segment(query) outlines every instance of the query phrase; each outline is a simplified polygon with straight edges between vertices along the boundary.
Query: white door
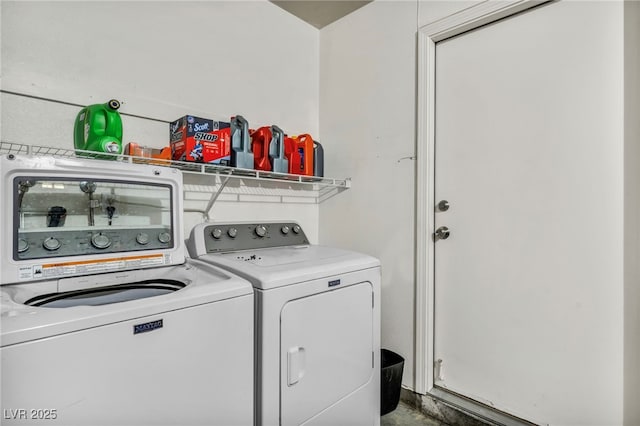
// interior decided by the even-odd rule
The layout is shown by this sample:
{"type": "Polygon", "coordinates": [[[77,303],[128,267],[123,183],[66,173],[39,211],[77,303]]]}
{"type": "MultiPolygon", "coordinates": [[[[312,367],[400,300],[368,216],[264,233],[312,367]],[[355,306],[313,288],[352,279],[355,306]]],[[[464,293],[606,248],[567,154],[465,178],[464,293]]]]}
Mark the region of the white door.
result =
{"type": "MultiPolygon", "coordinates": [[[[366,282],[288,302],[283,308],[281,314],[281,425],[300,425],[349,396],[370,381],[373,374],[373,289],[370,283],[366,282]]],[[[347,418],[341,418],[341,424],[372,424],[370,400],[352,406],[347,418]]],[[[322,419],[317,419],[316,424],[335,424],[335,419],[329,420],[332,414],[330,410],[322,419]]]]}
{"type": "Polygon", "coordinates": [[[622,424],[622,352],[621,294],[612,283],[620,283],[622,267],[622,171],[618,169],[622,159],[621,3],[612,2],[553,2],[435,44],[435,202],[448,201],[448,210],[435,212],[435,228],[448,227],[450,237],[435,241],[435,317],[434,366],[435,385],[532,421],[567,425],[622,424]]]}

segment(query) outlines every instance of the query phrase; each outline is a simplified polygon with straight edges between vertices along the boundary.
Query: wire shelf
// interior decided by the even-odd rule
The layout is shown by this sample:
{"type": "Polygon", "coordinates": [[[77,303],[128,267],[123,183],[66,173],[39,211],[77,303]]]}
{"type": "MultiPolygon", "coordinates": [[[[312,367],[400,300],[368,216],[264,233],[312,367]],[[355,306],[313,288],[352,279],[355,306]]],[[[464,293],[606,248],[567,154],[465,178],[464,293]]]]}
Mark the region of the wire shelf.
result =
{"type": "Polygon", "coordinates": [[[185,201],[204,201],[198,196],[189,193],[205,193],[211,205],[217,200],[226,201],[272,202],[287,203],[320,203],[351,187],[351,180],[289,174],[247,169],[243,169],[203,163],[174,161],[118,154],[113,154],[53,147],[21,144],[2,141],[0,145],[0,154],[8,154],[89,159],[93,161],[116,161],[141,164],[149,164],[177,168],[183,172],[185,201]]]}

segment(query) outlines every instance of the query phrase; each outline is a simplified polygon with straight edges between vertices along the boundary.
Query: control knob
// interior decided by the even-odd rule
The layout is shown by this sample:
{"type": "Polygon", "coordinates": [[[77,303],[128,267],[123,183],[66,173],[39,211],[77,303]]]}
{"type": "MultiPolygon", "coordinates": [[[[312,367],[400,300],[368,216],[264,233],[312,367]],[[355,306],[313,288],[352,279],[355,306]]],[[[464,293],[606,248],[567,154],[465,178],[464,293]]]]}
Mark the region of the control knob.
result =
{"type": "Polygon", "coordinates": [[[136,237],[136,239],[137,243],[141,245],[145,245],[149,243],[149,235],[146,233],[138,233],[136,237]]]}
{"type": "Polygon", "coordinates": [[[289,226],[285,225],[284,224],[281,228],[281,233],[285,235],[287,235],[288,234],[290,230],[289,226]]]}
{"type": "Polygon", "coordinates": [[[231,238],[235,238],[237,235],[237,229],[235,228],[229,228],[227,232],[228,236],[231,238]]]}
{"type": "Polygon", "coordinates": [[[18,241],[18,253],[22,253],[27,251],[29,249],[29,245],[27,241],[25,239],[21,238],[18,241]]]}
{"type": "Polygon", "coordinates": [[[216,228],[211,231],[211,234],[214,239],[220,239],[222,235],[222,231],[220,228],[216,228]]]}
{"type": "Polygon", "coordinates": [[[91,241],[92,244],[95,248],[100,249],[104,249],[108,248],[111,244],[111,240],[108,236],[101,233],[97,233],[92,236],[91,241]]]}
{"type": "Polygon", "coordinates": [[[49,237],[45,239],[43,243],[43,247],[47,250],[51,251],[55,251],[61,247],[61,243],[60,242],[57,238],[53,237],[49,237]]]}
{"type": "Polygon", "coordinates": [[[171,240],[171,234],[167,232],[162,232],[158,235],[158,239],[161,243],[165,244],[170,242],[171,240]]]}
{"type": "Polygon", "coordinates": [[[262,238],[263,237],[266,235],[267,231],[266,227],[263,225],[257,225],[255,229],[255,233],[257,236],[262,238]]]}
{"type": "Polygon", "coordinates": [[[295,234],[299,234],[301,231],[301,227],[298,225],[294,225],[292,229],[295,234]]]}

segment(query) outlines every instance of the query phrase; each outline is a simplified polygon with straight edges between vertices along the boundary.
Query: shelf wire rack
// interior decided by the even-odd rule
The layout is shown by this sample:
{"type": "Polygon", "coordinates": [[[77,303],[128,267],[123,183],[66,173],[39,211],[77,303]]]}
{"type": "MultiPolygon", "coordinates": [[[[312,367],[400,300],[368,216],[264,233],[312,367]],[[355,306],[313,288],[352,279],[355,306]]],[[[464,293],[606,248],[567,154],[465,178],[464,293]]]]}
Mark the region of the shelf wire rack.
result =
{"type": "Polygon", "coordinates": [[[185,200],[198,203],[207,202],[204,212],[208,212],[216,201],[261,202],[319,204],[351,187],[351,178],[340,179],[279,173],[249,169],[242,169],[207,163],[185,162],[118,154],[103,153],[47,146],[31,145],[0,141],[0,154],[7,155],[47,156],[51,157],[89,159],[93,161],[115,161],[177,168],[183,172],[185,200]]]}

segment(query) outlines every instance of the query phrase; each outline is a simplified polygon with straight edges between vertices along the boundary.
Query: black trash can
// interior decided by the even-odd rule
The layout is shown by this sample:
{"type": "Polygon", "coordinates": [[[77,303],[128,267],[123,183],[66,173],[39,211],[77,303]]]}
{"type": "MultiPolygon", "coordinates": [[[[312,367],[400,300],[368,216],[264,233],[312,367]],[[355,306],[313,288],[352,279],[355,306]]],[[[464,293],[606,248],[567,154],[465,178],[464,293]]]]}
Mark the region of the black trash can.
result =
{"type": "Polygon", "coordinates": [[[381,415],[387,414],[395,410],[399,402],[404,362],[404,358],[396,353],[386,349],[381,349],[381,415]]]}

